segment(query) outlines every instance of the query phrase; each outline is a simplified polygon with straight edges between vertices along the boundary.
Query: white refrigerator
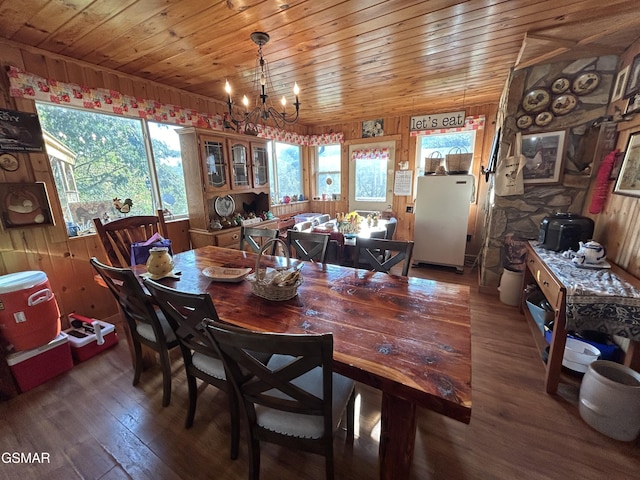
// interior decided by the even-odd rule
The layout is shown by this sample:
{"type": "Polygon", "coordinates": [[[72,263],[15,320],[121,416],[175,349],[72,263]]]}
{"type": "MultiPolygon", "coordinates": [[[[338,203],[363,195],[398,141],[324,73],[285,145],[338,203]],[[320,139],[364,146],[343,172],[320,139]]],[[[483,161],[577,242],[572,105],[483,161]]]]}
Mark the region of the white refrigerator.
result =
{"type": "Polygon", "coordinates": [[[424,175],[417,178],[416,199],[414,209],[415,218],[414,237],[413,264],[424,263],[456,267],[458,273],[463,271],[467,238],[468,217],[474,188],[474,175],[424,175]]]}

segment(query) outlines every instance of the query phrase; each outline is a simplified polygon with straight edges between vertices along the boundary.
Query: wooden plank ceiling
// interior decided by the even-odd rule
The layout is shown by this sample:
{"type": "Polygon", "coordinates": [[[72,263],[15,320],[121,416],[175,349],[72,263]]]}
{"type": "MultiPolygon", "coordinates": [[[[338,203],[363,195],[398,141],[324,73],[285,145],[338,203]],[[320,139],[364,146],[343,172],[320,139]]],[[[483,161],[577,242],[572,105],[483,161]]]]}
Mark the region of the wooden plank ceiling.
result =
{"type": "Polygon", "coordinates": [[[269,66],[274,92],[268,92],[273,99],[289,93],[295,80],[301,88],[301,123],[311,126],[405,114],[418,114],[498,102],[510,68],[571,57],[575,45],[577,55],[621,54],[640,33],[637,0],[579,0],[551,1],[511,0],[431,1],[332,0],[31,0],[0,0],[0,36],[14,41],[224,101],[224,81],[229,79],[237,98],[252,91],[257,47],[249,38],[251,31],[266,31],[272,39],[262,50],[269,66]]]}

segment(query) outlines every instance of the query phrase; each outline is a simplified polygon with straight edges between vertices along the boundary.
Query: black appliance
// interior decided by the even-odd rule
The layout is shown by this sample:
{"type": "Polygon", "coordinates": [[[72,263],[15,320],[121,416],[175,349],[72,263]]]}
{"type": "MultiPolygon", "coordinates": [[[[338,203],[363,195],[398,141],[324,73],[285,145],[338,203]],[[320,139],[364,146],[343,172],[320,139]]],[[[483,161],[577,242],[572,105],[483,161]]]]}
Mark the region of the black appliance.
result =
{"type": "Polygon", "coordinates": [[[579,242],[586,242],[592,239],[594,227],[594,223],[592,219],[575,214],[569,213],[557,213],[541,220],[538,241],[541,247],[549,250],[558,251],[565,251],[569,249],[576,251],[579,249],[579,242]]]}

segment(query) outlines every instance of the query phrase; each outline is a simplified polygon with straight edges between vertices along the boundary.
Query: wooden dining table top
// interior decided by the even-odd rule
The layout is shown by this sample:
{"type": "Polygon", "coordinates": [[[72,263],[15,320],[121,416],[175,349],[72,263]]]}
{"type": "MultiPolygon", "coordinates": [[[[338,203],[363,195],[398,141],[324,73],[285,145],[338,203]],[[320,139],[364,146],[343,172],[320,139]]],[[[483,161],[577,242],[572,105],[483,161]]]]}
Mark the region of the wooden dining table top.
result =
{"type": "MultiPolygon", "coordinates": [[[[254,295],[249,281],[245,280],[235,283],[213,281],[201,272],[207,267],[215,266],[231,268],[248,267],[255,268],[257,254],[210,246],[176,254],[174,272],[180,272],[178,279],[166,278],[159,282],[182,291],[197,293],[209,292],[221,320],[249,329],[282,333],[334,333],[334,370],[357,381],[465,423],[469,423],[471,412],[471,374],[470,287],[412,277],[404,277],[334,265],[306,262],[302,268],[303,281],[294,299],[283,301],[270,301],[254,295]]],[[[286,266],[287,258],[263,255],[259,266],[286,266]]],[[[132,268],[139,275],[147,270],[141,265],[132,268]]],[[[292,259],[290,264],[295,265],[299,261],[292,259]]]]}

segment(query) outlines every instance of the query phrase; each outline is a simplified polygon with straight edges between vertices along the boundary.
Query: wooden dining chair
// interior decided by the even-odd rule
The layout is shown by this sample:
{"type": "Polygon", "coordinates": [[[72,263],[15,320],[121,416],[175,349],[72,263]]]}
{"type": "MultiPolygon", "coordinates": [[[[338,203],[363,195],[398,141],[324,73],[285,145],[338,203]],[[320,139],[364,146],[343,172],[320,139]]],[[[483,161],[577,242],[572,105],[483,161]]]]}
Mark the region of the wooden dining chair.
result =
{"type": "Polygon", "coordinates": [[[330,238],[330,234],[320,233],[301,232],[294,230],[289,230],[287,236],[287,242],[289,250],[293,252],[296,259],[325,263],[328,243],[330,238]]]}
{"type": "Polygon", "coordinates": [[[352,442],[354,435],[354,410],[355,396],[354,381],[333,372],[333,334],[305,334],[301,335],[258,332],[241,329],[213,320],[205,320],[204,324],[212,342],[217,349],[224,363],[228,379],[232,383],[241,402],[247,431],[249,454],[249,479],[258,480],[260,473],[260,442],[268,442],[325,456],[326,479],[334,479],[333,438],[346,411],[347,440],[352,442]],[[268,361],[261,361],[256,357],[257,352],[270,357],[268,361]]]}
{"type": "Polygon", "coordinates": [[[397,218],[395,217],[391,217],[387,222],[385,225],[386,229],[386,234],[385,239],[389,240],[393,240],[393,239],[397,225],[397,218]]]}
{"type": "Polygon", "coordinates": [[[130,334],[134,356],[134,373],[133,386],[138,385],[143,367],[142,344],[158,353],[163,376],[163,395],[162,406],[169,406],[171,396],[171,366],[169,356],[169,350],[179,345],[171,325],[163,313],[152,304],[151,299],[144,291],[136,276],[130,268],[124,268],[112,267],[102,263],[95,258],[90,258],[90,262],[116,299],[119,305],[130,334]]]}
{"type": "Polygon", "coordinates": [[[412,241],[397,241],[374,238],[362,238],[358,237],[356,240],[356,247],[354,250],[354,262],[361,262],[357,264],[368,263],[368,267],[380,272],[389,273],[392,267],[403,261],[402,275],[407,276],[410,265],[414,242],[412,241]]]}
{"type": "Polygon", "coordinates": [[[142,280],[166,318],[176,327],[175,332],[183,357],[188,386],[189,404],[185,424],[186,429],[193,425],[197,402],[198,392],[196,378],[227,393],[229,402],[229,408],[231,424],[231,442],[230,457],[235,460],[238,456],[239,434],[239,411],[238,400],[233,389],[227,381],[223,364],[217,352],[203,330],[202,321],[206,318],[218,320],[218,316],[210,295],[206,293],[198,294],[183,292],[163,285],[150,279],[142,280]]]}
{"type": "Polygon", "coordinates": [[[93,220],[96,231],[105,250],[108,259],[112,266],[122,268],[131,266],[131,244],[135,242],[145,241],[158,232],[162,237],[167,238],[167,234],[163,211],[158,209],[157,216],[129,216],[117,219],[103,224],[100,218],[94,218],[93,220]]]}
{"type": "MultiPolygon", "coordinates": [[[[241,232],[239,249],[244,250],[247,243],[253,252],[258,253],[260,252],[262,245],[255,239],[267,240],[276,238],[280,231],[274,229],[247,227],[241,227],[241,232]]],[[[277,247],[277,242],[274,242],[273,247],[268,254],[274,255],[277,247]]]]}

